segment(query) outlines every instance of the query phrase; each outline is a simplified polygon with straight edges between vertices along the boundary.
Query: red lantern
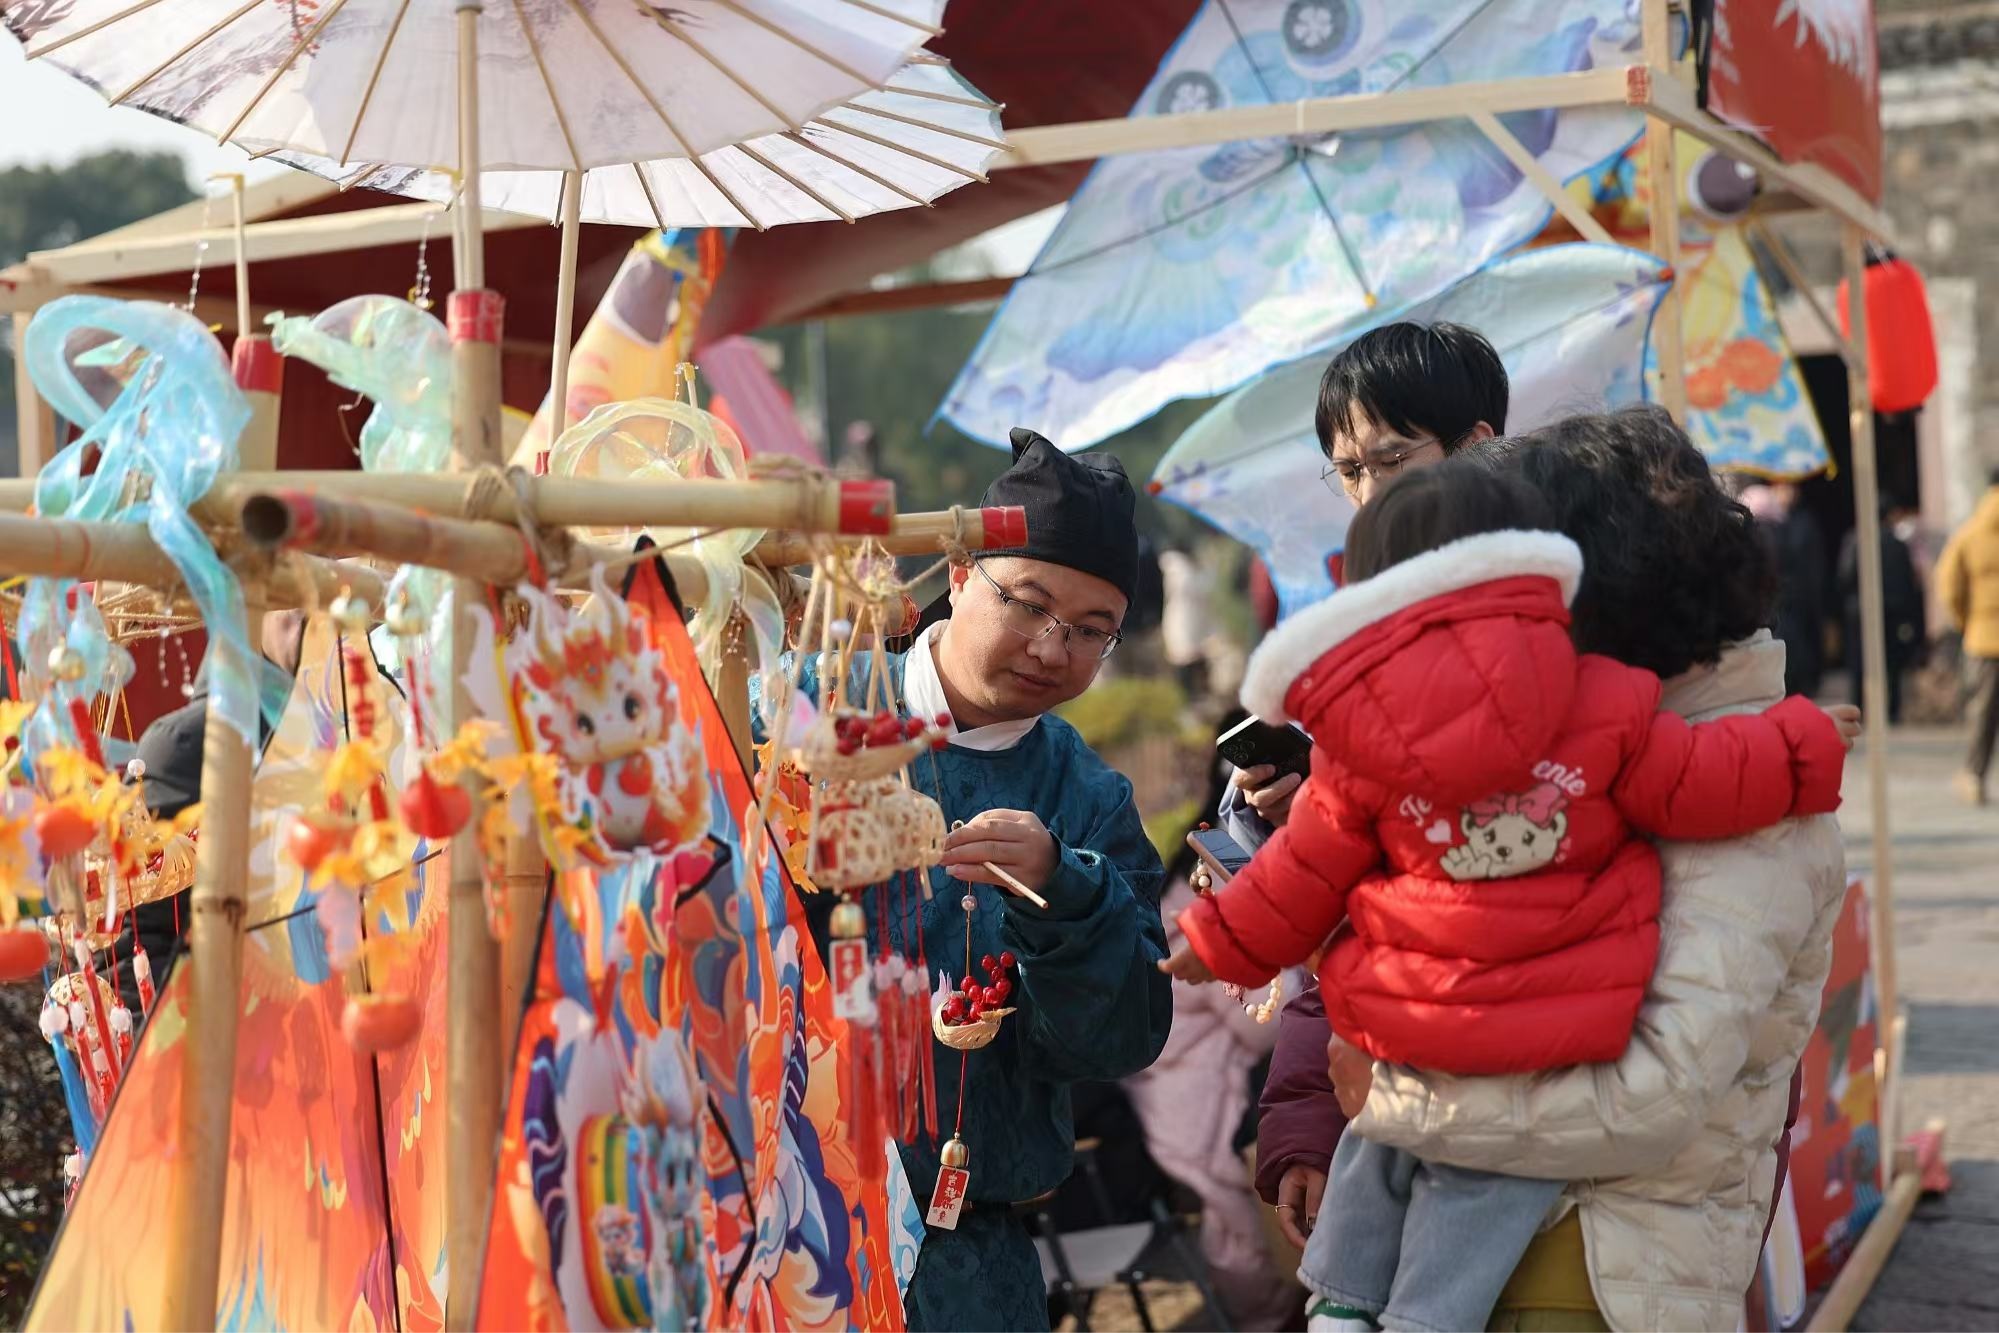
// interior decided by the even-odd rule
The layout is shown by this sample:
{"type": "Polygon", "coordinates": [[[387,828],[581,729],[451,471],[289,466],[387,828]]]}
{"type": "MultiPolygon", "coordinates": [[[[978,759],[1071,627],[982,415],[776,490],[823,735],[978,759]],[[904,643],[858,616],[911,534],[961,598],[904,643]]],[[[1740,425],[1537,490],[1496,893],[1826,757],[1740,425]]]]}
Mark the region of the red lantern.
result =
{"type": "Polygon", "coordinates": [[[83,852],[97,836],[97,827],[87,816],[67,805],[56,805],[43,808],[35,815],[33,823],[38,844],[44,856],[52,861],[83,852]]]}
{"type": "Polygon", "coordinates": [[[351,829],[323,824],[307,818],[300,818],[293,823],[287,832],[285,843],[288,855],[299,867],[308,873],[315,871],[328,855],[347,844],[351,839],[351,829]]]}
{"type": "Polygon", "coordinates": [[[341,1025],[343,1036],[353,1049],[366,1053],[376,1053],[401,1047],[413,1038],[421,1025],[422,1013],[416,1001],[410,997],[390,995],[351,996],[344,1007],[341,1025]]]}
{"type": "MultiPolygon", "coordinates": [[[[1938,373],[1934,332],[1924,284],[1915,266],[1890,254],[1870,255],[1864,277],[1869,384],[1873,410],[1884,414],[1910,411],[1922,405],[1937,385],[1938,373]]],[[[1843,335],[1850,332],[1847,283],[1841,282],[1838,293],[1838,314],[1843,335]]]]}
{"type": "Polygon", "coordinates": [[[50,961],[51,953],[48,941],[40,930],[24,927],[0,932],[0,982],[15,982],[38,977],[50,961]]]}
{"type": "Polygon", "coordinates": [[[471,815],[471,797],[462,787],[439,783],[426,767],[400,797],[399,804],[404,822],[414,833],[430,842],[447,841],[467,824],[471,815]]]}

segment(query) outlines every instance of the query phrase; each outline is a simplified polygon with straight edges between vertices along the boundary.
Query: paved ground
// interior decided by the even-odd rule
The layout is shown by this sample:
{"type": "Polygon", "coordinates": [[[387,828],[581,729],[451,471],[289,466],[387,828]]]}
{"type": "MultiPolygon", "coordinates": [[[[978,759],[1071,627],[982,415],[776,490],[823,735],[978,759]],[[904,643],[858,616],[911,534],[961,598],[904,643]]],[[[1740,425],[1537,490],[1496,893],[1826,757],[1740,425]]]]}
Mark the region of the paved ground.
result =
{"type": "MultiPolygon", "coordinates": [[[[1866,1330],[1999,1329],[1999,806],[1978,810],[1959,804],[1949,784],[1963,750],[1956,731],[1912,730],[1898,734],[1891,748],[1890,808],[1901,998],[1908,1021],[1902,1118],[1912,1128],[1934,1115],[1948,1121],[1947,1154],[1955,1183],[1947,1196],[1922,1202],[1854,1327],[1866,1330]]],[[[1848,835],[1850,866],[1867,875],[1873,860],[1864,763],[1849,765],[1843,825],[1848,835]]]]}

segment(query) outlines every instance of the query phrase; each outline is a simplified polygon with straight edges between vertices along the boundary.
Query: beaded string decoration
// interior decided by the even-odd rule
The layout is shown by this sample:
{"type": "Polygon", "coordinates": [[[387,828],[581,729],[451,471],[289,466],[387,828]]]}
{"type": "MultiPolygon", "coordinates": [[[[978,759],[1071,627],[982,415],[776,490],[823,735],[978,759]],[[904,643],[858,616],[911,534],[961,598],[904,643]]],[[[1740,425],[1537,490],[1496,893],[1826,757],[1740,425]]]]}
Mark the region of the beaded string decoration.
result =
{"type": "Polygon", "coordinates": [[[997,1036],[1003,1019],[1016,1011],[1006,1003],[1011,997],[1016,958],[1010,951],[980,957],[979,965],[986,975],[983,984],[974,969],[972,956],[973,920],[979,901],[969,885],[959,901],[965,920],[963,970],[957,987],[950,986],[942,973],[932,1003],[932,1029],[936,1039],[961,1054],[957,1104],[952,1136],[941,1145],[939,1177],[925,1218],[929,1225],[944,1229],[956,1229],[969,1186],[969,1148],[962,1138],[971,1052],[989,1045],[997,1036]]]}

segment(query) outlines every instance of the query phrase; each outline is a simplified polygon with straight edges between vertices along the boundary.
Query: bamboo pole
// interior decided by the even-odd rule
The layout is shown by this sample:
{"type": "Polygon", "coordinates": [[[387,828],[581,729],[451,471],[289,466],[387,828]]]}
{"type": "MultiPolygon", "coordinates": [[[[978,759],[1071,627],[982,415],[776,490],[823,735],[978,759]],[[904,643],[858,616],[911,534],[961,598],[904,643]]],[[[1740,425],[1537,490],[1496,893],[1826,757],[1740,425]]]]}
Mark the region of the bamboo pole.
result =
{"type": "Polygon", "coordinates": [[[1882,1205],[1847,1258],[1807,1327],[1810,1333],[1840,1333],[1848,1327],[1885,1266],[1924,1189],[1925,1170],[1940,1159],[1946,1126],[1942,1119],[1929,1121],[1915,1151],[1896,1148],[1892,1158],[1893,1177],[1882,1205]]]}
{"type": "MultiPolygon", "coordinates": [[[[498,945],[488,924],[481,850],[473,826],[453,840],[448,898],[446,1225],[448,1283],[443,1322],[451,1330],[471,1329],[484,1265],[485,1240],[504,1105],[499,1023],[501,963],[498,945]]],[[[482,158],[479,145],[478,29],[482,0],[454,0],[457,24],[457,101],[463,225],[455,257],[456,287],[449,304],[453,359],[453,443],[455,468],[467,471],[504,464],[500,429],[500,354],[505,304],[498,293],[484,289],[483,234],[479,225],[482,158]]],[[[483,599],[484,581],[462,578],[453,586],[449,729],[476,714],[463,683],[474,638],[472,608],[483,599]]]]}
{"type": "MultiPolygon", "coordinates": [[[[1865,725],[1873,863],[1870,898],[1874,976],[1878,1010],[1878,1030],[1887,1038],[1895,1032],[1898,1002],[1891,836],[1888,802],[1889,727],[1879,484],[1869,377],[1865,288],[1865,233],[1851,221],[1842,227],[1843,261],[1849,296],[1850,328],[1847,343],[1850,442],[1855,495],[1857,556],[1860,581],[1865,725]]],[[[1882,1088],[1884,1098],[1899,1097],[1899,1087],[1882,1088]]]]}
{"type": "MultiPolygon", "coordinates": [[[[1016,505],[916,513],[896,516],[889,531],[875,540],[890,555],[912,555],[941,552],[952,540],[969,550],[1016,547],[1025,543],[1027,532],[1024,509],[1016,505]]],[[[781,536],[766,538],[753,549],[752,558],[772,569],[809,563],[814,557],[812,543],[781,536]]]]}
{"type": "MultiPolygon", "coordinates": [[[[172,563],[142,525],[46,518],[0,513],[0,566],[13,574],[70,578],[153,587],[174,576],[172,563]]],[[[324,605],[348,587],[379,607],[385,584],[371,568],[302,556],[273,571],[265,583],[266,606],[279,608],[324,605]]]]}
{"type": "Polygon", "coordinates": [[[20,476],[30,480],[9,484],[25,489],[31,503],[34,477],[58,451],[59,429],[53,409],[40,395],[29,372],[26,358],[17,352],[25,346],[26,332],[33,315],[17,311],[13,316],[13,372],[15,381],[16,409],[17,468],[20,476]]]}
{"type": "MultiPolygon", "coordinates": [[[[880,480],[838,481],[814,474],[756,480],[604,481],[536,476],[525,481],[537,521],[550,526],[737,528],[886,536],[894,525],[895,484],[880,480]]],[[[189,510],[208,525],[234,525],[246,497],[260,491],[297,488],[325,497],[386,501],[429,512],[514,522],[519,514],[511,487],[495,487],[481,500],[472,478],[439,474],[397,474],[350,471],[248,471],[224,474],[189,510]],[[468,512],[475,501],[483,512],[468,512]]],[[[31,480],[0,480],[0,511],[26,512],[33,506],[34,487],[31,480]]]]}
{"type": "MultiPolygon", "coordinates": [[[[1674,127],[1656,114],[1647,117],[1645,132],[1646,170],[1648,174],[1651,250],[1670,271],[1668,286],[1658,305],[1652,327],[1652,345],[1660,374],[1661,402],[1683,428],[1687,422],[1680,265],[1680,197],[1674,127]]],[[[1644,58],[1653,83],[1674,79],[1667,0],[1643,0],[1641,31],[1644,58]]]]}
{"type": "Polygon", "coordinates": [[[724,636],[725,649],[715,684],[717,704],[745,774],[755,773],[752,716],[747,683],[758,665],[751,660],[756,654],[756,645],[747,620],[739,610],[730,616],[724,636]]]}
{"type": "Polygon", "coordinates": [[[533,827],[515,830],[507,841],[507,862],[504,881],[508,926],[502,938],[501,1003],[500,1027],[503,1076],[508,1074],[510,1060],[517,1043],[524,1006],[532,992],[534,963],[545,904],[548,867],[533,827]]]}
{"type": "MultiPolygon", "coordinates": [[[[158,1324],[165,1328],[210,1329],[215,1327],[232,1142],[232,1112],[240,1003],[242,947],[250,853],[250,802],[254,756],[250,742],[211,707],[206,716],[202,768],[203,817],[190,902],[185,1062],[180,1088],[170,1194],[172,1262],[158,1324]]],[[[257,582],[245,581],[245,611],[253,636],[261,626],[264,602],[257,582]]]]}
{"type": "Polygon", "coordinates": [[[238,335],[232,348],[232,375],[251,408],[251,417],[239,439],[239,456],[244,465],[262,470],[276,467],[282,397],[283,361],[267,335],[244,333],[238,335]]]}
{"type": "MultiPolygon", "coordinates": [[[[327,498],[301,490],[252,493],[242,502],[241,521],[245,540],[262,549],[376,557],[397,563],[423,565],[483,584],[504,587],[523,582],[536,573],[530,550],[517,528],[492,522],[439,518],[385,502],[327,498]]],[[[575,543],[567,568],[542,571],[558,583],[582,587],[593,565],[629,559],[630,551],[621,547],[575,543]]],[[[685,601],[700,603],[708,593],[707,576],[698,559],[681,552],[663,551],[659,553],[685,601]]]]}

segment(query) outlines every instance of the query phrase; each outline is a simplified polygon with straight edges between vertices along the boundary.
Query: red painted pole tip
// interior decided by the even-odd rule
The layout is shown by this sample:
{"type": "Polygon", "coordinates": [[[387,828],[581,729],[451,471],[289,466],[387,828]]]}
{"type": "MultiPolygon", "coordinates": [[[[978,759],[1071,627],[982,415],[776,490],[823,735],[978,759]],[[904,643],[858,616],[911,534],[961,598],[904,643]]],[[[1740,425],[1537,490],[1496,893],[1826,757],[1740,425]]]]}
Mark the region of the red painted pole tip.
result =
{"type": "Polygon", "coordinates": [[[448,327],[453,343],[470,342],[498,344],[503,337],[505,299],[500,293],[487,289],[453,291],[450,295],[448,307],[448,327]]]}
{"type": "Polygon", "coordinates": [[[233,379],[243,392],[277,394],[282,392],[283,360],[267,337],[251,335],[238,337],[233,345],[231,359],[233,379]]]}
{"type": "Polygon", "coordinates": [[[895,487],[892,481],[878,479],[842,480],[839,491],[839,531],[844,534],[871,535],[886,535],[891,533],[895,511],[895,487]]]}
{"type": "Polygon", "coordinates": [[[980,510],[986,549],[1005,549],[1024,546],[1029,535],[1024,506],[999,506],[980,510]]]}

